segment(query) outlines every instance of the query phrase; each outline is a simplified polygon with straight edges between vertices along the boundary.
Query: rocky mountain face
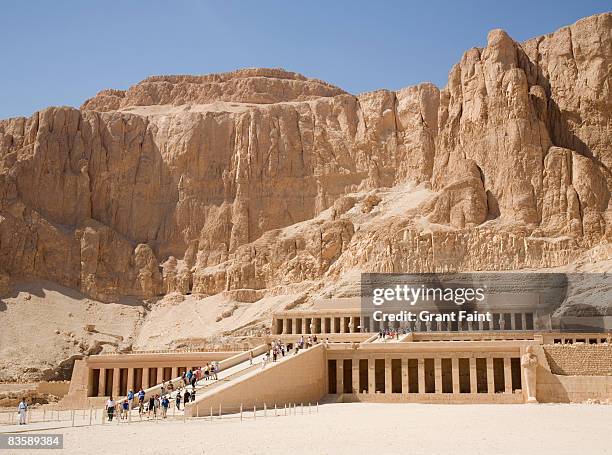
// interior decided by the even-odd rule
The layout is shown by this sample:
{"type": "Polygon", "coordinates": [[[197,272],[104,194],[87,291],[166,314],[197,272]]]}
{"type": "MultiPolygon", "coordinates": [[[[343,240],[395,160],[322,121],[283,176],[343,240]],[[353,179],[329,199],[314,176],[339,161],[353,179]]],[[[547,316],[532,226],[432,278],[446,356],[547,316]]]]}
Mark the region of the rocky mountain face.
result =
{"type": "Polygon", "coordinates": [[[28,117],[0,121],[0,270],[4,288],[17,280],[46,279],[106,302],[124,295],[148,299],[171,292],[211,294],[241,289],[266,290],[303,283],[332,281],[356,270],[398,272],[458,270],[506,270],[560,266],[572,262],[584,252],[610,240],[612,221],[610,202],[612,155],[612,13],[587,18],[547,35],[518,44],[500,29],[489,33],[487,47],[468,50],[451,71],[444,90],[427,83],[397,91],[382,90],[355,96],[327,83],[278,69],[248,69],[220,75],[151,77],[125,91],[105,89],[78,109],[54,106],[28,117]]]}

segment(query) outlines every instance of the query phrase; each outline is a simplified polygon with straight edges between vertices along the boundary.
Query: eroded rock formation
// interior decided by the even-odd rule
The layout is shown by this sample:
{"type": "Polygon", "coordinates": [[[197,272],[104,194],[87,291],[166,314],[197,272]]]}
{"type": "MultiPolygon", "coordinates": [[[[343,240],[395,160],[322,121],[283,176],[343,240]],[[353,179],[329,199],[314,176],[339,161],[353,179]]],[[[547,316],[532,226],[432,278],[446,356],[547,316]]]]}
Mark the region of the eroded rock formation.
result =
{"type": "Polygon", "coordinates": [[[610,214],[612,101],[610,79],[612,60],[612,13],[587,18],[549,35],[518,44],[500,29],[490,32],[486,49],[470,49],[450,72],[447,88],[440,90],[430,83],[395,91],[382,90],[355,96],[329,84],[281,70],[251,69],[220,75],[151,77],[125,91],[104,90],[77,109],[54,106],[28,117],[0,121],[0,271],[4,281],[45,278],[105,301],[126,295],[149,298],[172,291],[210,294],[238,289],[260,289],[336,276],[355,270],[382,271],[497,270],[565,265],[593,246],[610,240],[610,214]]]}

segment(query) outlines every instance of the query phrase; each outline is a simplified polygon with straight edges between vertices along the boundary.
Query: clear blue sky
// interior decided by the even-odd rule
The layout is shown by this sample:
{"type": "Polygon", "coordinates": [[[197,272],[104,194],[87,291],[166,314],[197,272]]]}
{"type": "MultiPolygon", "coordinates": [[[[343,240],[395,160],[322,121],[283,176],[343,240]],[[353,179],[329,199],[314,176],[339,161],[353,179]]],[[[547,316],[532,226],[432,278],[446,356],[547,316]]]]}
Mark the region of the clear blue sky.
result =
{"type": "Polygon", "coordinates": [[[126,88],[152,74],[202,74],[227,71],[243,67],[280,67],[331,82],[354,94],[382,88],[396,89],[424,81],[444,86],[450,68],[468,48],[485,45],[488,29],[503,28],[515,39],[522,40],[553,31],[582,17],[610,10],[610,2],[585,0],[563,1],[514,0],[500,1],[357,1],[265,1],[111,1],[75,0],[47,1],[24,0],[3,3],[0,10],[0,118],[27,115],[50,105],[78,105],[104,88],[126,88]]]}

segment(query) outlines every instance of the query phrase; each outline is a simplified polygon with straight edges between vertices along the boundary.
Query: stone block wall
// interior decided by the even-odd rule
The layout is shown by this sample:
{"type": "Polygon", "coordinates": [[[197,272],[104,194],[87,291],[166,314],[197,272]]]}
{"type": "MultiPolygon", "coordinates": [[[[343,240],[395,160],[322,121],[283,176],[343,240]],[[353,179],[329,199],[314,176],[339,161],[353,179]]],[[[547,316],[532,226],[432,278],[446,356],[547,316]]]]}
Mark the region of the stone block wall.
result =
{"type": "Polygon", "coordinates": [[[556,375],[545,369],[540,367],[537,373],[537,398],[539,402],[544,403],[548,402],[563,403],[579,403],[594,400],[612,403],[612,376],[574,376],[556,375]]]}
{"type": "Polygon", "coordinates": [[[543,348],[552,373],[557,375],[574,376],[612,376],[612,345],[593,345],[571,344],[566,344],[562,345],[544,345],[543,348]]]}

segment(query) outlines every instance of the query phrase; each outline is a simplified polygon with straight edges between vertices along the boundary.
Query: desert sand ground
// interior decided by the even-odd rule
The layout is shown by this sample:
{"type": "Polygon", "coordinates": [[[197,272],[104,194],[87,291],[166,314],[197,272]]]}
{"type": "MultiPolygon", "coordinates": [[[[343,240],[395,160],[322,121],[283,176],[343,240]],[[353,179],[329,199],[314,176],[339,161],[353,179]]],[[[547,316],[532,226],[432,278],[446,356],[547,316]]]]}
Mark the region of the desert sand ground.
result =
{"type": "Polygon", "coordinates": [[[431,454],[577,454],[612,454],[612,440],[609,426],[612,421],[612,405],[441,405],[352,403],[320,405],[318,413],[262,418],[226,418],[211,422],[203,419],[195,421],[149,422],[61,429],[64,436],[64,451],[32,450],[38,455],[46,453],[81,454],[87,453],[108,454],[128,453],[152,455],[178,453],[201,454],[329,454],[333,455],[378,453],[431,454]]]}

